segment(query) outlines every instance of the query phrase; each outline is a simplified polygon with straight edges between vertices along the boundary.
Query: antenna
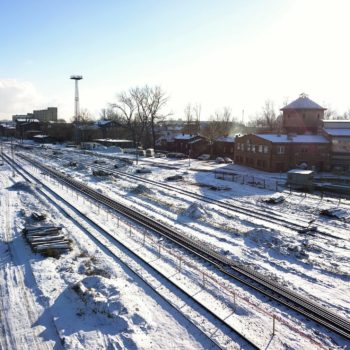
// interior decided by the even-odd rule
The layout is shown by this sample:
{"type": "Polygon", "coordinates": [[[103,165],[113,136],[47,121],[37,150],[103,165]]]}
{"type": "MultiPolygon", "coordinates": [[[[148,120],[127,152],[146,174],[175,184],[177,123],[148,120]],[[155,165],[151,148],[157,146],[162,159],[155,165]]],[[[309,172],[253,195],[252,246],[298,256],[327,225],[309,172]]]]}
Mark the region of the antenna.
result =
{"type": "Polygon", "coordinates": [[[77,122],[80,115],[79,106],[79,94],[78,85],[78,81],[83,79],[84,78],[80,75],[72,75],[71,74],[70,79],[75,80],[75,121],[77,122]]]}

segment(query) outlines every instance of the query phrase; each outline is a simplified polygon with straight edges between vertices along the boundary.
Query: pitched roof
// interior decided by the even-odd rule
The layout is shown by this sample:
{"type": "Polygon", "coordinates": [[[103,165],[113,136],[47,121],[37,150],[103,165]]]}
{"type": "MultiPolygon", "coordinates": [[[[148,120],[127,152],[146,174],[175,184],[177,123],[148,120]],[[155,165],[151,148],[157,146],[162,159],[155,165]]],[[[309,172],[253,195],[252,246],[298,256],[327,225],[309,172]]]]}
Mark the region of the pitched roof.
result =
{"type": "Polygon", "coordinates": [[[301,94],[298,99],[297,99],[289,104],[282,108],[281,109],[282,111],[285,110],[306,109],[321,110],[326,110],[326,109],[310,99],[309,98],[306,94],[301,94]]]}
{"type": "Polygon", "coordinates": [[[182,139],[183,140],[190,140],[194,138],[198,137],[198,135],[190,134],[177,134],[174,138],[178,140],[182,139]]]}
{"type": "Polygon", "coordinates": [[[328,135],[335,136],[344,136],[349,137],[350,135],[350,128],[345,129],[329,128],[324,128],[324,130],[328,135]]]}
{"type": "Polygon", "coordinates": [[[214,141],[223,142],[229,142],[234,143],[235,141],[235,136],[222,136],[218,138],[214,141]]]}
{"type": "Polygon", "coordinates": [[[289,136],[285,134],[277,135],[279,134],[256,134],[256,136],[265,139],[274,143],[329,143],[329,142],[324,136],[320,135],[295,135],[291,137],[287,137],[289,136]]]}

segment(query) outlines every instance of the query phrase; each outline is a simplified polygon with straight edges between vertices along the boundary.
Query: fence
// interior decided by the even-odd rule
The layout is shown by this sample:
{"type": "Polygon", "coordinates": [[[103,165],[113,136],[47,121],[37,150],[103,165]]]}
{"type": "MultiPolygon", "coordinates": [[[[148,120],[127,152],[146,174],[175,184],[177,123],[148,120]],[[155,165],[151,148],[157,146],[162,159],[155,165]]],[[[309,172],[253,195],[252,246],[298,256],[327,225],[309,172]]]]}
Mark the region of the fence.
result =
{"type": "Polygon", "coordinates": [[[238,174],[229,172],[221,171],[215,171],[215,178],[217,179],[226,180],[248,185],[255,187],[277,191],[283,190],[285,185],[285,181],[273,179],[262,178],[257,176],[246,174],[238,174]]]}

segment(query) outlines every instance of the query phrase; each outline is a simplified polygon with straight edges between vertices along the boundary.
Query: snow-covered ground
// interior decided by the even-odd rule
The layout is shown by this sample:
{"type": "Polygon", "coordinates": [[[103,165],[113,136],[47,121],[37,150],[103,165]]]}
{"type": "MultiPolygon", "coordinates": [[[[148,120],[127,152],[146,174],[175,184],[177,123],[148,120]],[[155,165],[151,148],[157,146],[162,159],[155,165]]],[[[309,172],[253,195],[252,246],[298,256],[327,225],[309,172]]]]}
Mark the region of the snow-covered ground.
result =
{"type": "MultiPolygon", "coordinates": [[[[92,161],[104,159],[100,154],[95,157],[71,150],[54,155],[51,150],[40,149],[30,152],[32,156],[88,184],[97,190],[109,196],[210,245],[229,258],[250,266],[324,305],[347,318],[350,314],[350,260],[349,256],[350,244],[349,223],[318,217],[319,209],[337,205],[350,213],[349,203],[328,199],[321,200],[314,196],[303,197],[297,194],[288,195],[284,203],[272,207],[262,203],[260,199],[270,196],[273,192],[237,183],[215,179],[211,171],[218,165],[209,163],[204,167],[202,162],[191,161],[191,168],[207,171],[188,171],[188,161],[166,161],[173,169],[158,167],[149,160],[140,160],[138,168],[145,166],[151,169],[152,173],[139,176],[166,183],[164,179],[171,175],[180,174],[184,179],[171,185],[227,202],[237,204],[244,208],[253,208],[305,223],[313,219],[334,235],[339,235],[339,239],[318,235],[301,235],[280,225],[267,222],[196,200],[183,194],[122,176],[98,177],[91,176],[91,167],[97,166],[92,161]],[[203,184],[229,187],[224,191],[213,191],[203,184]],[[69,161],[77,161],[77,167],[68,167],[69,161]]],[[[94,245],[89,246],[77,228],[73,230],[68,222],[64,225],[77,235],[81,235],[74,251],[58,259],[29,259],[38,287],[51,305],[50,312],[54,315],[52,325],[61,338],[65,339],[63,346],[70,348],[82,346],[88,347],[96,341],[97,348],[105,348],[114,343],[126,348],[162,348],[175,336],[169,331],[174,329],[174,334],[185,339],[183,344],[174,343],[174,348],[208,348],[208,340],[193,326],[184,327],[181,317],[165,313],[158,322],[166,324],[165,329],[158,329],[159,338],[150,330],[137,336],[140,327],[134,325],[129,312],[121,318],[126,322],[125,327],[110,330],[98,316],[107,306],[102,301],[96,305],[96,299],[109,299],[111,295],[118,294],[116,300],[130,310],[129,305],[121,296],[134,288],[135,281],[121,277],[121,270],[113,271],[115,277],[123,283],[115,285],[110,274],[116,264],[106,260],[94,245]],[[90,275],[84,266],[95,256],[100,257],[92,265],[97,264],[97,270],[108,270],[108,276],[90,275]],[[78,304],[77,300],[84,302],[84,307],[80,306],[81,312],[74,309],[68,317],[63,311],[69,303],[78,304]],[[73,331],[62,331],[71,316],[73,331]],[[130,344],[124,338],[125,329],[131,331],[127,338],[130,344]],[[97,294],[85,292],[89,290],[95,290],[97,294]],[[142,343],[151,339],[152,343],[142,343]],[[48,284],[47,275],[51,276],[48,284]],[[53,271],[46,274],[42,271],[53,271]],[[52,281],[54,288],[49,287],[52,281]]],[[[317,343],[333,348],[347,343],[323,330],[312,329],[313,325],[249,292],[237,285],[235,290],[242,305],[242,311],[235,314],[231,322],[252,339],[256,339],[262,348],[317,348],[317,343]],[[281,325],[278,334],[271,340],[270,331],[265,325],[272,322],[264,312],[270,315],[275,314],[299,329],[302,335],[292,332],[290,328],[281,325]],[[309,338],[314,339],[316,343],[310,342],[309,338]]],[[[175,255],[184,253],[169,244],[170,252],[161,264],[161,270],[176,265],[175,255]]],[[[29,211],[35,201],[30,192],[16,193],[17,199],[12,200],[19,206],[26,204],[29,211]]],[[[153,308],[152,301],[147,301],[150,317],[144,323],[160,326],[152,317],[160,311],[153,308]]],[[[185,257],[195,266],[195,272],[187,272],[193,283],[196,273],[206,268],[198,261],[191,261],[191,257],[185,257]]],[[[208,268],[208,277],[225,285],[229,285],[223,276],[208,268]]],[[[103,215],[95,210],[85,208],[97,221],[103,215]]],[[[134,301],[144,303],[145,297],[137,290],[134,301]]],[[[135,233],[129,244],[140,242],[143,238],[135,233]]],[[[14,215],[18,225],[24,224],[25,216],[14,215]]],[[[122,171],[133,173],[137,166],[126,166],[122,171]]],[[[111,229],[115,223],[111,215],[105,224],[111,229]]],[[[143,253],[147,257],[152,257],[152,250],[145,247],[143,253]]],[[[121,317],[120,310],[113,313],[113,307],[105,312],[121,317]]],[[[2,171],[3,181],[11,175],[8,171],[2,171]]],[[[111,169],[116,162],[106,159],[108,165],[111,169]]],[[[210,299],[209,295],[202,293],[204,299],[210,299]]],[[[57,212],[51,220],[58,220],[57,212]]],[[[274,174],[273,178],[279,178],[280,174],[274,174]]],[[[59,186],[52,184],[58,192],[59,186]]],[[[62,195],[69,195],[61,189],[62,195]]],[[[144,313],[140,312],[140,316],[145,318],[144,313]]]]}
{"type": "Polygon", "coordinates": [[[179,313],[166,303],[145,284],[125,269],[124,265],[110,257],[86,237],[85,233],[48,202],[35,196],[36,189],[23,184],[17,175],[14,179],[9,168],[3,166],[0,173],[1,181],[1,212],[7,213],[1,217],[1,269],[0,273],[1,303],[0,308],[1,332],[0,349],[166,349],[198,349],[215,348],[208,338],[179,313]],[[28,222],[31,211],[46,211],[50,207],[47,222],[63,225],[74,242],[74,250],[58,259],[45,258],[31,252],[21,233],[21,229],[28,222]]]}

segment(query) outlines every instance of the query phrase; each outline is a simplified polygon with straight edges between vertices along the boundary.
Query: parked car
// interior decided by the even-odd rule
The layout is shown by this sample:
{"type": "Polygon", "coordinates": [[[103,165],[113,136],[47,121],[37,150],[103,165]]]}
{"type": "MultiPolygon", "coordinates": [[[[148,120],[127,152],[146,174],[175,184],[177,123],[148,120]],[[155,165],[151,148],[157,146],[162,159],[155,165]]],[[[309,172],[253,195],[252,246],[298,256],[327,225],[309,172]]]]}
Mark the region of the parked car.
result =
{"type": "Polygon", "coordinates": [[[225,163],[225,162],[224,158],[220,157],[217,157],[216,159],[216,163],[220,164],[225,163]]]}
{"type": "Polygon", "coordinates": [[[201,160],[210,160],[210,155],[208,154],[203,154],[201,155],[196,159],[201,160]]]}
{"type": "Polygon", "coordinates": [[[226,163],[233,163],[232,159],[228,157],[224,157],[225,164],[226,163]]]}
{"type": "Polygon", "coordinates": [[[182,153],[171,152],[167,154],[167,158],[183,159],[188,157],[186,156],[188,155],[186,155],[182,153]]]}
{"type": "Polygon", "coordinates": [[[165,154],[161,153],[155,153],[154,157],[155,155],[155,158],[164,158],[167,156],[165,154]]]}

